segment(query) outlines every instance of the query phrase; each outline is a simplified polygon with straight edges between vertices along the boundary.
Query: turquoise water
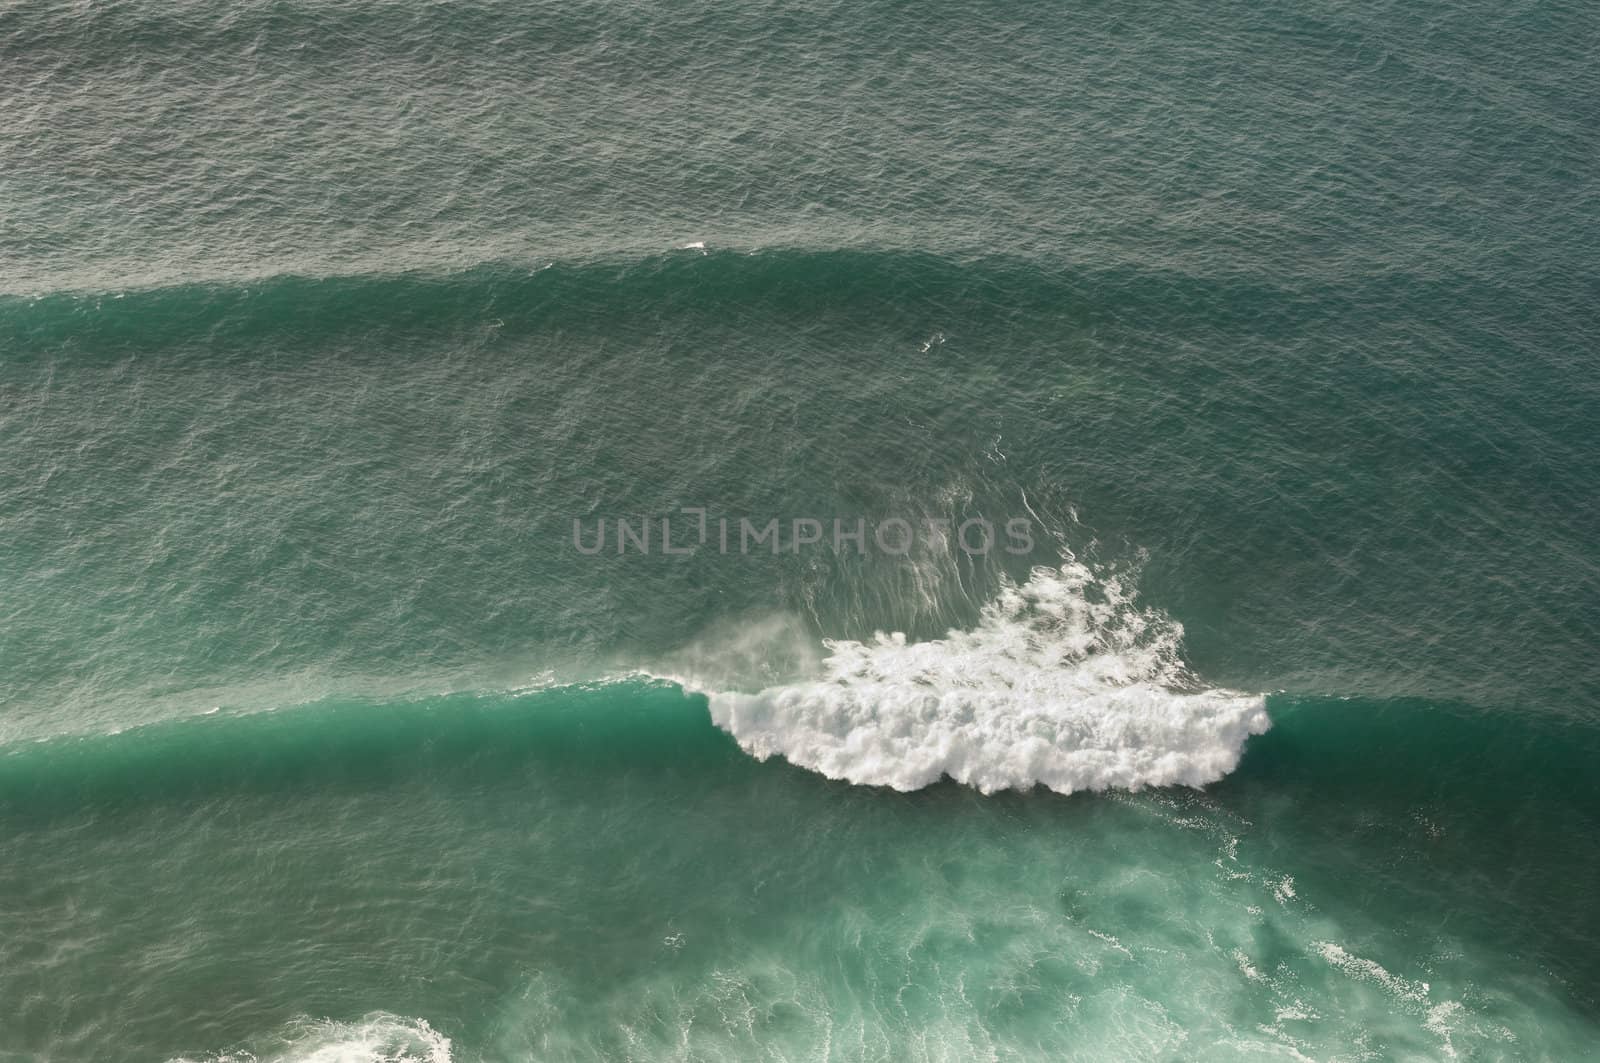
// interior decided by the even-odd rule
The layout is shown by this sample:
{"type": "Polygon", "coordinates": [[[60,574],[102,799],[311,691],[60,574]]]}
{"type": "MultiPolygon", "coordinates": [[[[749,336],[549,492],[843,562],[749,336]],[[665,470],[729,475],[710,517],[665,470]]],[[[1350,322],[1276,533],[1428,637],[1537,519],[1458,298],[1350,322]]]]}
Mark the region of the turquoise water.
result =
{"type": "Polygon", "coordinates": [[[1583,1060],[1600,1052],[1600,375],[1598,17],[1582,4],[1353,5],[715,4],[21,1],[0,5],[0,990],[0,1060],[1583,1060]],[[906,551],[837,548],[834,523],[907,524],[1023,521],[1027,544],[979,552],[923,535],[906,551]],[[780,523],[781,550],[720,548],[720,520],[780,523]],[[616,549],[617,521],[653,527],[652,549],[616,549]],[[829,532],[796,547],[797,520],[829,532]]]}

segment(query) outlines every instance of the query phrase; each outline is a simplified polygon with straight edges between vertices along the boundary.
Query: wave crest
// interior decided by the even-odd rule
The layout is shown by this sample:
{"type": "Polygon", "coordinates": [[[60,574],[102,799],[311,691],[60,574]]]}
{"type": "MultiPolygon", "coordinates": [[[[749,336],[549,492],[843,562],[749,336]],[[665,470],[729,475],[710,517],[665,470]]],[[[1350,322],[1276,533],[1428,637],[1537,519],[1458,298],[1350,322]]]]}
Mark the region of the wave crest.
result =
{"type": "Polygon", "coordinates": [[[986,793],[1043,785],[1058,792],[1182,784],[1197,787],[1218,780],[1238,765],[1245,739],[1270,727],[1263,696],[1200,687],[1180,661],[1181,626],[1159,612],[1138,608],[1117,578],[1101,579],[1076,560],[1057,568],[1037,568],[1024,585],[1009,584],[984,610],[977,627],[928,642],[908,643],[902,634],[879,634],[873,641],[831,640],[821,677],[749,693],[708,691],[712,719],[758,760],[775,754],[832,778],[911,791],[948,777],[986,793]]]}

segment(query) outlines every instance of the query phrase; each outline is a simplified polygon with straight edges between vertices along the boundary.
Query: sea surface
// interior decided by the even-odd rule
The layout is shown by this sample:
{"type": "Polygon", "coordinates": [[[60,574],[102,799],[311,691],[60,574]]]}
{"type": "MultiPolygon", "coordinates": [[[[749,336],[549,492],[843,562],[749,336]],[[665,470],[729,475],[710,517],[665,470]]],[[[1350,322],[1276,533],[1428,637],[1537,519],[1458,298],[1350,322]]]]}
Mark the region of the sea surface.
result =
{"type": "Polygon", "coordinates": [[[0,0],[0,1060],[210,1062],[1580,1060],[1600,1058],[1600,8],[1581,2],[734,0],[0,0]]]}

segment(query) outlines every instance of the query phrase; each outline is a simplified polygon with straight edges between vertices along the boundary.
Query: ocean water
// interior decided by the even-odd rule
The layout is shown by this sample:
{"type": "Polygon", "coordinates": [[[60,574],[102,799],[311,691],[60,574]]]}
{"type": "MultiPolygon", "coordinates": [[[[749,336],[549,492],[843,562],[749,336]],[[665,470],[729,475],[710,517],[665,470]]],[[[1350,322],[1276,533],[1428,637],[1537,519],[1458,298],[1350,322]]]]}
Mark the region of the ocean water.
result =
{"type": "Polygon", "coordinates": [[[1585,3],[907,3],[333,0],[0,0],[0,1061],[952,1060],[1575,1060],[1600,1058],[1600,16],[1585,3]],[[986,520],[995,548],[968,551],[956,530],[986,520]],[[899,520],[917,532],[901,553],[873,536],[899,520]],[[742,524],[781,534],[744,550],[742,524]]]}

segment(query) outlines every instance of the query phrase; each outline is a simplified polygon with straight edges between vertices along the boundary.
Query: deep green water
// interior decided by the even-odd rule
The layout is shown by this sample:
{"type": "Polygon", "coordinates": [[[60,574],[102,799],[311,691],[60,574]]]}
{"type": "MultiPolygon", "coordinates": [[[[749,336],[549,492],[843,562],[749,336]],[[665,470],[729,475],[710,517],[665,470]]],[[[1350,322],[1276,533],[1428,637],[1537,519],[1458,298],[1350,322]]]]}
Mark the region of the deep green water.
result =
{"type": "Polygon", "coordinates": [[[1600,14],[1582,3],[1353,4],[511,3],[0,0],[0,1061],[1593,1059],[1600,1056],[1600,661],[1600,14]],[[1025,520],[1032,548],[977,556],[922,541],[906,556],[788,544],[793,520],[1025,520]],[[691,529],[682,507],[708,508],[713,532],[687,555],[615,550],[617,519],[691,529]],[[782,521],[783,551],[717,549],[715,518],[782,521]]]}

